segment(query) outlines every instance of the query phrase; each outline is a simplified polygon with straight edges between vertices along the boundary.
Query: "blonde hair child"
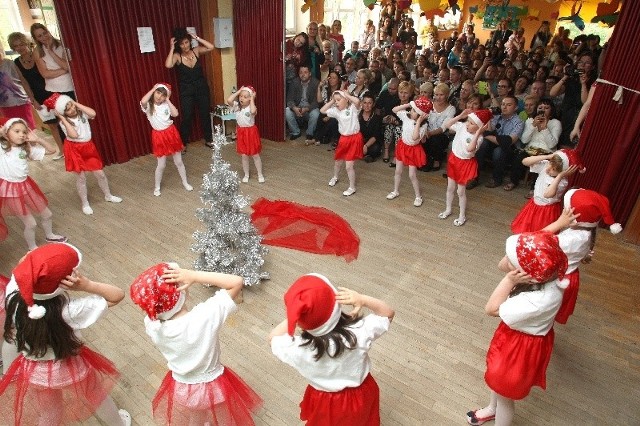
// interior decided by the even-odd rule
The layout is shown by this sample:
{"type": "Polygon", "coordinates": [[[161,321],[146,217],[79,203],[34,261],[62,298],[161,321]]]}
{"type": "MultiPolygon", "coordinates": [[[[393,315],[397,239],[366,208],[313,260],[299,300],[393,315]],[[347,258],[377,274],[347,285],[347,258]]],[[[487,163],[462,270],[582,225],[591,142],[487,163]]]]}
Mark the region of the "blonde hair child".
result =
{"type": "Polygon", "coordinates": [[[242,179],[242,183],[248,183],[250,174],[249,156],[252,158],[257,171],[259,184],[265,182],[260,154],[262,147],[258,128],[255,124],[255,117],[257,113],[257,109],[255,104],[256,92],[252,86],[242,86],[239,90],[229,96],[226,103],[230,105],[235,113],[237,126],[236,133],[237,134],[236,147],[237,152],[241,155],[242,164],[244,175],[242,179]]]}

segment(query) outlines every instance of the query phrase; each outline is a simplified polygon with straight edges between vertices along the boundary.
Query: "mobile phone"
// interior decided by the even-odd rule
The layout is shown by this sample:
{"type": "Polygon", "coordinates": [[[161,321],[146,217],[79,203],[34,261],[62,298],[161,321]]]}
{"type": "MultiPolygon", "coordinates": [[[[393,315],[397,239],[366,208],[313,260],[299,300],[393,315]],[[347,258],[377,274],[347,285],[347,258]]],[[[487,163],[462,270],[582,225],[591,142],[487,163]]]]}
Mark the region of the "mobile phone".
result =
{"type": "Polygon", "coordinates": [[[488,93],[488,82],[483,81],[479,81],[478,84],[478,93],[482,95],[487,95],[488,93]]]}

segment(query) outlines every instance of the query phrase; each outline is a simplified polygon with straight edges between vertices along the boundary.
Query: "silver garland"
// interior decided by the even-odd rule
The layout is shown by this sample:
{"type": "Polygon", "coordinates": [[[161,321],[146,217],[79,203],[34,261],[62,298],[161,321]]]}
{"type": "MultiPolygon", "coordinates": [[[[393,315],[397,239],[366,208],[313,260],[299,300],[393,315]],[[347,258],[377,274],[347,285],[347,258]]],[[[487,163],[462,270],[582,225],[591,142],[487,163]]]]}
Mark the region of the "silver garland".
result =
{"type": "Polygon", "coordinates": [[[241,210],[250,204],[248,197],[239,194],[239,181],[237,172],[231,170],[229,163],[222,159],[221,147],[229,143],[220,126],[216,126],[213,139],[214,146],[213,159],[210,170],[204,177],[200,197],[204,207],[196,209],[196,216],[207,228],[193,233],[195,242],[190,249],[199,255],[194,264],[195,270],[212,271],[239,275],[244,278],[244,284],[250,286],[258,283],[262,279],[269,279],[269,273],[260,271],[264,263],[263,256],[268,253],[268,249],[261,245],[261,237],[252,223],[248,214],[241,210]]]}

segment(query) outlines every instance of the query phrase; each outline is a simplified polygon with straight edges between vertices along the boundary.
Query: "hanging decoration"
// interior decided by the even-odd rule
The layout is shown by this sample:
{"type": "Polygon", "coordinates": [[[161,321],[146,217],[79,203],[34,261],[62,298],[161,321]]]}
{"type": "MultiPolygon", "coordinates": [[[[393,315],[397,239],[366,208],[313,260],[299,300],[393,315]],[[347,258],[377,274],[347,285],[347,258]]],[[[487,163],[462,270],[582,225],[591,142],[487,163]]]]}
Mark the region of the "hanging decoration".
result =
{"type": "Polygon", "coordinates": [[[308,10],[309,10],[311,6],[315,6],[317,2],[317,0],[304,0],[304,4],[301,7],[301,12],[304,13],[308,10]]]}
{"type": "Polygon", "coordinates": [[[616,24],[619,16],[619,12],[618,9],[622,0],[613,0],[609,3],[599,3],[597,6],[596,16],[590,20],[593,23],[600,23],[605,26],[611,27],[616,24]]]}
{"type": "Polygon", "coordinates": [[[579,15],[579,14],[583,5],[583,0],[574,0],[574,4],[572,5],[571,16],[558,18],[558,21],[569,21],[573,23],[580,31],[584,31],[585,25],[584,21],[579,15]]]}

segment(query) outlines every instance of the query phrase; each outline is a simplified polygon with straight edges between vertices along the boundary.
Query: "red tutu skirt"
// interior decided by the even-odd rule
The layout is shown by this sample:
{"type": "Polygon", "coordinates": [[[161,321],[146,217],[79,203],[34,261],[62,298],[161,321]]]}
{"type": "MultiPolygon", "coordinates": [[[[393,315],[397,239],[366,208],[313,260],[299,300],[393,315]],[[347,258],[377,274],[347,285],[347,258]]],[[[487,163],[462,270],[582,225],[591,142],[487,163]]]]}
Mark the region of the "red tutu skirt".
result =
{"type": "Polygon", "coordinates": [[[427,157],[425,152],[423,148],[420,144],[416,145],[406,145],[401,138],[396,145],[395,158],[400,161],[405,165],[410,166],[421,167],[427,164],[427,157]]]}
{"type": "Polygon", "coordinates": [[[300,419],[307,422],[307,426],[380,426],[379,403],[379,387],[370,373],[358,388],[346,388],[337,392],[328,392],[317,390],[311,386],[307,386],[301,405],[300,419]]]}
{"type": "Polygon", "coordinates": [[[236,151],[240,154],[251,156],[260,154],[262,146],[258,128],[254,125],[250,127],[243,127],[237,126],[236,131],[237,138],[236,145],[236,151]]]}
{"type": "Polygon", "coordinates": [[[92,416],[111,391],[119,375],[118,371],[110,361],[101,355],[83,346],[78,355],[61,360],[41,361],[30,360],[21,355],[11,364],[0,382],[0,418],[7,420],[13,418],[16,425],[50,424],[55,425],[82,421],[92,416]]]}
{"type": "Polygon", "coordinates": [[[318,254],[333,254],[344,257],[347,262],[352,261],[358,257],[360,239],[348,222],[336,213],[322,207],[307,206],[292,202],[278,200],[272,201],[261,197],[252,206],[254,211],[251,216],[252,222],[263,238],[262,244],[277,246],[318,254]]]}
{"type": "Polygon", "coordinates": [[[83,142],[81,143],[71,142],[65,139],[63,147],[65,159],[65,165],[66,171],[72,172],[95,171],[103,169],[103,163],[93,141],[83,142]]]}
{"type": "Polygon", "coordinates": [[[152,145],[152,152],[155,157],[159,157],[170,156],[182,150],[183,148],[183,144],[179,133],[173,124],[168,127],[167,129],[161,130],[152,129],[151,139],[152,145]]]}
{"type": "Polygon", "coordinates": [[[478,176],[478,166],[477,159],[474,157],[470,159],[461,159],[451,152],[448,154],[447,167],[447,177],[450,178],[460,185],[465,185],[478,176]]]}
{"type": "Polygon", "coordinates": [[[0,179],[0,214],[6,215],[24,216],[31,213],[41,213],[48,205],[47,199],[33,179],[27,176],[27,179],[21,182],[11,182],[0,179]]]}
{"type": "Polygon", "coordinates": [[[228,367],[224,367],[224,372],[214,380],[206,383],[188,384],[177,382],[169,370],[152,402],[153,416],[156,422],[167,425],[176,424],[203,424],[208,423],[212,425],[229,426],[237,425],[242,426],[255,424],[250,413],[258,410],[262,405],[263,401],[247,384],[228,367]]]}
{"type": "Polygon", "coordinates": [[[554,330],[552,329],[544,336],[530,335],[510,328],[502,321],[493,336],[486,358],[487,368],[485,374],[485,381],[490,388],[497,393],[509,399],[518,400],[525,398],[533,386],[538,386],[546,390],[546,370],[549,363],[553,347],[554,337],[554,330]]]}
{"type": "Polygon", "coordinates": [[[536,204],[533,199],[530,199],[514,219],[511,224],[511,229],[513,234],[519,234],[525,232],[532,232],[539,231],[559,218],[562,212],[562,207],[561,203],[555,203],[548,205],[541,206],[536,204]]]}
{"type": "Polygon", "coordinates": [[[364,140],[362,134],[360,132],[350,135],[341,135],[334,155],[334,160],[355,161],[364,157],[363,152],[364,140]]]}
{"type": "Polygon", "coordinates": [[[568,287],[564,290],[562,303],[560,309],[555,318],[555,321],[561,324],[566,324],[569,317],[573,314],[577,299],[579,288],[580,277],[578,267],[572,272],[565,275],[565,276],[569,281],[568,287]]]}

